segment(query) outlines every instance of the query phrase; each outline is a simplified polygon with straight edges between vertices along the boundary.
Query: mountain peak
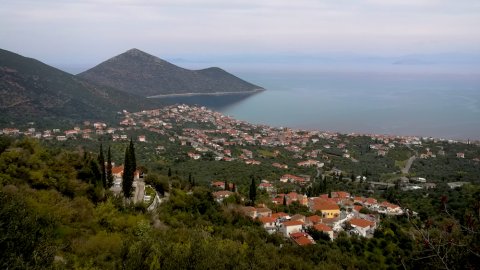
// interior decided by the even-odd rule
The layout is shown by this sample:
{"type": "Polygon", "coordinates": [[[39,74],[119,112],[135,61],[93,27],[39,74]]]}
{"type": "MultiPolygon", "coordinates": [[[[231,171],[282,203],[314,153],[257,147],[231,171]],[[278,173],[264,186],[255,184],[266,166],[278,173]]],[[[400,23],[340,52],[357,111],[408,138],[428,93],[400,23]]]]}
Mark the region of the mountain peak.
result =
{"type": "Polygon", "coordinates": [[[141,54],[145,54],[148,55],[147,53],[140,50],[136,48],[133,48],[128,50],[123,54],[137,55],[141,54]]]}
{"type": "Polygon", "coordinates": [[[195,94],[226,93],[231,92],[236,93],[243,92],[248,93],[255,92],[262,88],[245,81],[217,67],[200,70],[192,70],[184,69],[150,54],[144,52],[135,48],[129,50],[102,63],[78,75],[80,77],[96,84],[115,88],[130,93],[146,97],[159,95],[178,94],[195,94]]]}

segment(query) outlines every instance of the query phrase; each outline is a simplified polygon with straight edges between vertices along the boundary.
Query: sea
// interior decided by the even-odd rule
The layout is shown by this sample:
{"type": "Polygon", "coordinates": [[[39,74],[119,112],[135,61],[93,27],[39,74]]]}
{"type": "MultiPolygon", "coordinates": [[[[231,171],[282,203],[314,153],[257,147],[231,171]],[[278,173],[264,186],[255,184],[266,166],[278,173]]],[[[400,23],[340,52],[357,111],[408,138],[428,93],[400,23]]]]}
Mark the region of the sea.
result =
{"type": "Polygon", "coordinates": [[[429,137],[459,140],[480,140],[480,75],[465,73],[425,72],[421,73],[369,71],[292,71],[282,70],[278,71],[258,70],[254,72],[244,71],[233,73],[241,78],[263,87],[267,90],[251,95],[201,96],[185,97],[172,97],[164,99],[168,103],[182,103],[206,106],[230,116],[256,124],[263,124],[278,127],[287,127],[299,129],[329,131],[346,133],[400,135],[429,137]]]}

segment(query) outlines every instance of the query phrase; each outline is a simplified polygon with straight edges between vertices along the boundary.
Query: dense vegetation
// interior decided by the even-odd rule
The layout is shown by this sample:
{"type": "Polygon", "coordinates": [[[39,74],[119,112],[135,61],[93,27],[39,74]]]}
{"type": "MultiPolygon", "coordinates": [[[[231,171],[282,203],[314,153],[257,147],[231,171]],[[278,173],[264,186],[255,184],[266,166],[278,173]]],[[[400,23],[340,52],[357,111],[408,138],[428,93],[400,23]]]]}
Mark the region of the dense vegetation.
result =
{"type": "Polygon", "coordinates": [[[26,139],[13,141],[1,136],[0,143],[0,251],[0,268],[5,269],[343,269],[418,269],[441,268],[474,269],[479,263],[479,228],[480,190],[477,186],[467,185],[461,189],[451,190],[444,187],[434,192],[403,193],[393,190],[385,193],[389,198],[418,212],[418,216],[384,217],[381,225],[372,239],[366,239],[342,234],[333,242],[319,238],[315,246],[299,247],[277,235],[269,235],[258,223],[239,214],[237,205],[231,203],[219,204],[214,201],[209,189],[194,185],[181,175],[163,175],[162,171],[152,172],[151,180],[168,189],[165,181],[174,182],[169,199],[153,212],[147,212],[144,205],[131,205],[102,188],[101,174],[95,173],[97,157],[92,153],[44,148],[35,141],[26,139]]]}

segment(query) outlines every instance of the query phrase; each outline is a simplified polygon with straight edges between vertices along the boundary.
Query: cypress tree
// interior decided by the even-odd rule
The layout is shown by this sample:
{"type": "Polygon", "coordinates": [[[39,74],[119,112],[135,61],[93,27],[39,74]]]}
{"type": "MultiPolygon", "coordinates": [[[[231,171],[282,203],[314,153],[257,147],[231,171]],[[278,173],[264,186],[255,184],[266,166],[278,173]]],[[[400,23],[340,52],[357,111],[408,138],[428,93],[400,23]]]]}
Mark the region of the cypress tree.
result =
{"type": "Polygon", "coordinates": [[[256,186],[254,177],[252,175],[251,179],[251,183],[249,193],[249,197],[252,205],[254,205],[256,198],[256,186]]]}
{"type": "Polygon", "coordinates": [[[286,206],[287,204],[286,196],[284,194],[283,201],[283,205],[286,206]]]}
{"type": "Polygon", "coordinates": [[[168,177],[171,177],[172,175],[171,169],[169,166],[168,171],[168,177]]]}
{"type": "Polygon", "coordinates": [[[113,176],[112,167],[113,169],[111,158],[111,151],[110,146],[109,146],[107,154],[107,162],[106,173],[107,187],[109,188],[113,186],[114,177],[113,176]]]}
{"type": "Polygon", "coordinates": [[[134,179],[135,167],[136,165],[134,152],[133,154],[131,153],[135,151],[134,150],[132,146],[133,146],[133,142],[131,141],[129,146],[126,148],[125,153],[124,166],[124,170],[122,178],[123,182],[122,183],[122,189],[123,193],[126,198],[130,198],[132,190],[132,186],[134,179]]]}
{"type": "Polygon", "coordinates": [[[236,192],[236,187],[235,183],[233,183],[233,187],[231,191],[236,192]]]}
{"type": "Polygon", "coordinates": [[[136,158],[135,154],[135,150],[132,138],[130,141],[129,149],[130,147],[129,153],[130,151],[130,160],[131,164],[132,174],[134,174],[137,169],[136,158]]]}
{"type": "Polygon", "coordinates": [[[96,161],[92,158],[89,162],[92,178],[90,179],[90,183],[95,185],[96,186],[102,185],[101,178],[101,173],[98,165],[96,161]]]}
{"type": "Polygon", "coordinates": [[[106,173],[105,160],[103,152],[103,147],[101,143],[100,145],[100,150],[98,158],[98,162],[100,171],[101,178],[101,182],[104,188],[107,187],[106,173]]]}
{"type": "Polygon", "coordinates": [[[227,180],[225,180],[224,183],[224,190],[228,191],[229,189],[229,185],[227,180]]]}
{"type": "Polygon", "coordinates": [[[327,188],[327,180],[325,175],[323,178],[323,188],[322,186],[323,190],[322,192],[326,192],[327,188]]]}
{"type": "Polygon", "coordinates": [[[188,177],[188,182],[189,182],[191,186],[192,184],[192,175],[190,171],[188,177]]]}

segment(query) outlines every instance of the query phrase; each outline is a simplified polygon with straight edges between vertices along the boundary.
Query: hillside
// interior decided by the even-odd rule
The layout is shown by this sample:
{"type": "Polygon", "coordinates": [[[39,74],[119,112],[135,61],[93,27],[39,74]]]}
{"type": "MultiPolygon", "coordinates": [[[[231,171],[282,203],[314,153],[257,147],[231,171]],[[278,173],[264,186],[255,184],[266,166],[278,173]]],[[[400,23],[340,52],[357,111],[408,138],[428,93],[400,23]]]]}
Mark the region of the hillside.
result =
{"type": "Polygon", "coordinates": [[[52,67],[34,59],[29,58],[4,50],[0,50],[0,114],[0,125],[12,122],[19,124],[33,121],[45,123],[61,120],[105,120],[112,119],[117,111],[125,109],[130,110],[135,110],[154,107],[153,101],[106,87],[100,87],[85,81],[72,75],[52,67]]]}
{"type": "Polygon", "coordinates": [[[78,75],[79,77],[94,83],[115,88],[127,92],[147,97],[159,95],[199,93],[205,94],[229,92],[252,92],[256,90],[264,90],[258,86],[245,81],[219,68],[209,68],[201,70],[190,70],[179,67],[161,59],[136,49],[131,50],[112,58],[78,75]]]}

